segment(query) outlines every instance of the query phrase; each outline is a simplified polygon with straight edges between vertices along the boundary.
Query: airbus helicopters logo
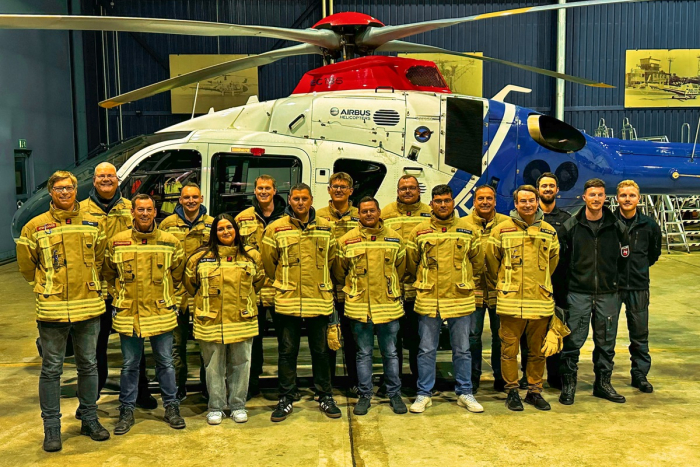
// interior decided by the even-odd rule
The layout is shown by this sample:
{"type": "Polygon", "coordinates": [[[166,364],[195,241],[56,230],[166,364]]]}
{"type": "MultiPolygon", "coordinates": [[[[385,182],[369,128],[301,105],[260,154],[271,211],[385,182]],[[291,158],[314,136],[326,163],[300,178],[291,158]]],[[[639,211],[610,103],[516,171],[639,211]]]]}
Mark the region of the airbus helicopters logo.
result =
{"type": "Polygon", "coordinates": [[[370,118],[371,114],[370,110],[352,109],[341,109],[334,107],[330,109],[331,116],[341,118],[339,119],[354,120],[366,120],[370,118]]]}

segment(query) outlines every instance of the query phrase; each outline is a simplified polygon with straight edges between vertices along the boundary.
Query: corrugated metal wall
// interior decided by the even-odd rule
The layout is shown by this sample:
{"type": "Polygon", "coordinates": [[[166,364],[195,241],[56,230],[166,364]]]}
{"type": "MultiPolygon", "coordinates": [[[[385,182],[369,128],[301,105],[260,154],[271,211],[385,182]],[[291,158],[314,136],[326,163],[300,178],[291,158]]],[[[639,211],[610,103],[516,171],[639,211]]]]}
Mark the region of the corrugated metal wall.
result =
{"type": "MultiPolygon", "coordinates": [[[[612,91],[567,84],[565,120],[591,134],[602,116],[618,135],[623,117],[629,117],[640,136],[665,134],[678,141],[682,122],[697,124],[700,111],[684,109],[624,109],[624,56],[627,48],[700,48],[700,1],[678,0],[581,8],[567,12],[567,73],[604,81],[618,87],[612,91]]],[[[485,20],[418,35],[408,40],[461,51],[480,51],[489,56],[549,69],[555,68],[556,12],[546,12],[485,20]]],[[[321,2],[317,0],[165,0],[159,1],[115,0],[113,6],[105,6],[104,15],[176,18],[302,28],[310,27],[321,18],[321,2]]],[[[176,53],[259,53],[293,44],[288,42],[256,38],[203,38],[188,36],[119,33],[119,56],[122,93],[169,77],[167,69],[168,55],[176,53]]],[[[463,16],[552,2],[514,1],[378,0],[335,0],[335,12],[356,11],[369,14],[389,25],[434,19],[463,16]]],[[[504,66],[484,63],[484,96],[492,96],[507,84],[516,84],[534,89],[530,95],[512,94],[509,101],[546,113],[552,113],[554,104],[554,81],[550,78],[504,66]]],[[[152,132],[183,120],[186,116],[170,114],[170,95],[165,94],[123,106],[123,136],[152,132]]],[[[288,58],[261,68],[259,88],[261,100],[278,98],[289,94],[305,71],[322,64],[319,57],[288,58]]],[[[93,34],[92,59],[96,71],[92,75],[92,106],[103,96],[100,34],[93,34]]],[[[107,42],[109,94],[116,94],[114,39],[112,34],[107,42]]],[[[112,111],[110,119],[110,140],[115,141],[117,132],[117,111],[112,111]]],[[[91,0],[84,0],[85,14],[100,13],[91,0]]],[[[94,131],[104,143],[106,135],[103,127],[94,131]]]]}

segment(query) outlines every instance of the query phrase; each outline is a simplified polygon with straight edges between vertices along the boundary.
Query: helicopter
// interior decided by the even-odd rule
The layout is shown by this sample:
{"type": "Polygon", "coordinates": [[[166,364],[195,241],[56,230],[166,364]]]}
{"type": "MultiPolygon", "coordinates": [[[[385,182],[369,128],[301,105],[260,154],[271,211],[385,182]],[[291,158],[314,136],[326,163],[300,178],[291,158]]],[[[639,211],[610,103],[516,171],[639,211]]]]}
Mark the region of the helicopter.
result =
{"type": "MultiPolygon", "coordinates": [[[[78,197],[86,197],[92,185],[92,171],[99,162],[108,161],[117,166],[123,196],[130,197],[141,192],[155,196],[161,219],[173,211],[182,186],[191,181],[200,185],[206,204],[212,213],[237,213],[251,205],[255,178],[264,173],[274,176],[281,195],[299,181],[310,185],[319,202],[333,172],[348,172],[355,181],[352,202],[372,194],[384,205],[394,200],[396,179],[405,174],[415,175],[424,194],[432,185],[447,184],[453,189],[458,213],[465,216],[471,209],[474,189],[486,183],[496,189],[498,211],[507,213],[513,206],[511,193],[519,184],[533,184],[541,173],[554,172],[560,180],[559,207],[571,209],[581,204],[582,185],[590,178],[601,178],[611,187],[627,177],[636,180],[645,194],[692,194],[700,192],[700,168],[694,144],[645,142],[592,137],[564,122],[506,101],[509,92],[529,92],[523,88],[509,85],[491,99],[453,94],[436,65],[430,61],[376,54],[380,52],[417,53],[441,53],[500,63],[587,86],[612,87],[604,83],[480,55],[459,53],[437,47],[401,41],[405,37],[435,29],[501,16],[646,0],[593,0],[531,7],[389,27],[367,14],[348,12],[332,14],[305,30],[166,19],[35,15],[0,15],[0,27],[124,31],[202,35],[262,36],[296,41],[302,44],[234,60],[171,78],[100,102],[106,109],[225,74],[297,55],[320,54],[325,66],[306,72],[289,97],[263,102],[252,96],[246,105],[214,112],[168,127],[152,135],[134,138],[75,168],[79,180],[78,197]]],[[[15,213],[11,229],[16,239],[26,221],[48,208],[49,193],[39,190],[15,213]]]]}

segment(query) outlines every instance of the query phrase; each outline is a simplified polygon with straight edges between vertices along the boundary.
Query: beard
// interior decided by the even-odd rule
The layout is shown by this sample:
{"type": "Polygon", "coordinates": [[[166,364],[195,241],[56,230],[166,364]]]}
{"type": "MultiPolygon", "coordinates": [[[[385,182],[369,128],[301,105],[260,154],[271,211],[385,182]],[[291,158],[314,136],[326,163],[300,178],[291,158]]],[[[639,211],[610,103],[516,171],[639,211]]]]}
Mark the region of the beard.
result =
{"type": "Polygon", "coordinates": [[[555,195],[553,194],[551,195],[540,195],[540,200],[543,204],[550,205],[555,202],[555,195]]]}

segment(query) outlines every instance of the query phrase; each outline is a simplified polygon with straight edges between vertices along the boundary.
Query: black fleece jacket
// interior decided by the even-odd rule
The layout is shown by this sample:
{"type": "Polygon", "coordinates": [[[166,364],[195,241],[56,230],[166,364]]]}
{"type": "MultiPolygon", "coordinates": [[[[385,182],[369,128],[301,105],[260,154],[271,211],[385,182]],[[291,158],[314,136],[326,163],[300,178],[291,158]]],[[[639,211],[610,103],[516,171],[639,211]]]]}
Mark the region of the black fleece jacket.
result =
{"type": "MultiPolygon", "coordinates": [[[[628,229],[630,241],[630,256],[621,273],[619,284],[620,288],[626,290],[647,290],[649,286],[649,269],[658,259],[661,253],[661,241],[662,237],[660,228],[653,219],[638,211],[630,224],[626,224],[628,229]]],[[[625,220],[619,209],[614,213],[624,224],[625,220]]]]}

